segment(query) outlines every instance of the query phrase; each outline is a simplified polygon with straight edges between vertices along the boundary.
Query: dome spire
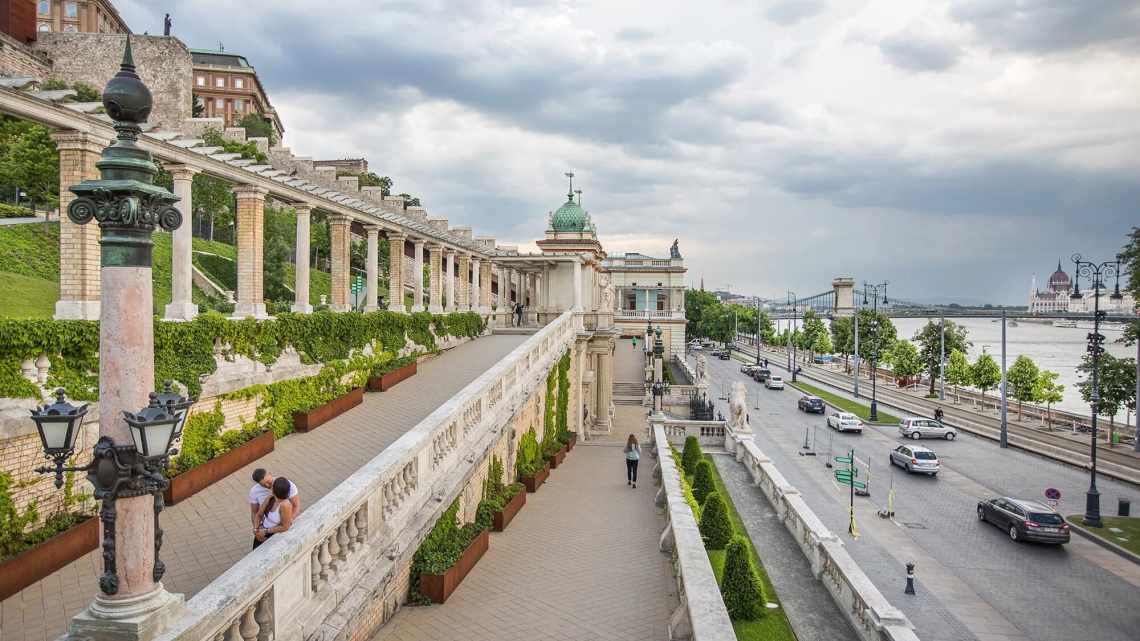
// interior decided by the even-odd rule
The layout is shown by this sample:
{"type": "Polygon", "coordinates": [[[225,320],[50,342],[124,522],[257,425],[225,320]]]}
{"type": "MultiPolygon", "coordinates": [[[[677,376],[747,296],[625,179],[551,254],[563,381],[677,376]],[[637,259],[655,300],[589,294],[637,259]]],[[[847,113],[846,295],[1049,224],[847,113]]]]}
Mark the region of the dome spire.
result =
{"type": "Polygon", "coordinates": [[[573,186],[573,178],[575,175],[573,171],[569,171],[564,174],[569,180],[568,202],[573,202],[574,193],[573,186]]]}

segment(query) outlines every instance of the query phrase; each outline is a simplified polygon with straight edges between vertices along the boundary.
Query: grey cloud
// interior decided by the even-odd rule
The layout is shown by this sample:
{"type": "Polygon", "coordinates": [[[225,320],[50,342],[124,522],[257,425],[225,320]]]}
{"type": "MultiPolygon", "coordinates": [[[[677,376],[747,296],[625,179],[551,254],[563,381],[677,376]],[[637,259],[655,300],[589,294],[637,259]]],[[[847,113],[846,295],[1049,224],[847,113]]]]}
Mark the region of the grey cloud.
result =
{"type": "Polygon", "coordinates": [[[963,51],[955,45],[905,33],[897,33],[882,40],[879,44],[880,53],[894,66],[910,71],[923,72],[935,72],[944,71],[954,66],[963,51]]]}
{"type": "Polygon", "coordinates": [[[622,40],[632,42],[639,42],[651,39],[655,36],[652,32],[644,29],[633,27],[628,27],[621,30],[617,33],[617,37],[622,40]]]}
{"type": "Polygon", "coordinates": [[[789,26],[816,15],[822,12],[827,4],[822,0],[782,0],[769,7],[765,12],[765,17],[771,21],[785,26],[789,26]]]}
{"type": "Polygon", "coordinates": [[[973,0],[954,4],[949,15],[959,21],[972,25],[980,37],[997,48],[1034,53],[1046,53],[1079,49],[1087,47],[1101,47],[1133,53],[1140,51],[1140,5],[1134,0],[1024,0],[1017,2],[1006,0],[973,0]]]}

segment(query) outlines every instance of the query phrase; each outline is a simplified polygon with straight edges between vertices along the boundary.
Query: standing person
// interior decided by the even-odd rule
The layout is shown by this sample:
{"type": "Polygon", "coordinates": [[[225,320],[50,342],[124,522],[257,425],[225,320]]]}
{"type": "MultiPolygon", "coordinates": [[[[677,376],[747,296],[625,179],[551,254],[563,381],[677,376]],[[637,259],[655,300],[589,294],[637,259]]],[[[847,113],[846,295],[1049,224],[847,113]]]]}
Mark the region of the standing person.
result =
{"type": "MultiPolygon", "coordinates": [[[[259,527],[260,520],[258,514],[262,506],[272,494],[272,489],[276,479],[263,468],[256,468],[252,476],[254,484],[249,491],[248,500],[250,507],[252,525],[255,530],[259,527]]],[[[290,481],[289,488],[289,493],[286,498],[292,505],[292,512],[295,516],[300,510],[299,494],[297,486],[290,481]]]]}
{"type": "Polygon", "coordinates": [[[632,338],[632,346],[635,351],[637,348],[637,337],[635,336],[633,337],[632,338]]]}
{"type": "Polygon", "coordinates": [[[934,417],[937,422],[942,423],[943,419],[944,413],[941,407],[937,407],[934,413],[934,417]]]}
{"type": "Polygon", "coordinates": [[[624,448],[627,470],[627,485],[636,489],[637,473],[640,456],[640,447],[634,434],[631,433],[624,448]]]}
{"type": "Polygon", "coordinates": [[[523,325],[524,308],[524,304],[520,300],[516,306],[517,326],[522,327],[523,325]]]}
{"type": "Polygon", "coordinates": [[[273,482],[271,494],[262,505],[257,513],[259,524],[255,527],[253,549],[257,548],[269,538],[278,533],[289,531],[295,515],[289,496],[293,484],[286,477],[279,477],[273,482]]]}

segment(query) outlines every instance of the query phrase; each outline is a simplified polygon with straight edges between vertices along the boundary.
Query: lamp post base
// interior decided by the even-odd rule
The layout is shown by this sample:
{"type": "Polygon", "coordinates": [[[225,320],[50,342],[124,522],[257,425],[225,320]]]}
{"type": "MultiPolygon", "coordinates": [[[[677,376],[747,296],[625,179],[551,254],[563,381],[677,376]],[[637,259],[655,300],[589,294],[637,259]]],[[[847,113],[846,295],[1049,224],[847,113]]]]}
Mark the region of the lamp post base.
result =
{"type": "Polygon", "coordinates": [[[86,641],[148,641],[156,637],[184,611],[184,595],[168,593],[160,583],[149,593],[123,598],[116,598],[99,595],[83,610],[72,618],[68,634],[65,639],[82,639],[86,641]]]}
{"type": "Polygon", "coordinates": [[[1083,518],[1085,526],[1098,528],[1103,527],[1100,510],[1100,498],[1099,491],[1093,489],[1086,492],[1086,510],[1083,518]]]}
{"type": "Polygon", "coordinates": [[[872,422],[878,422],[877,407],[877,401],[872,399],[870,406],[869,420],[872,422]]]}

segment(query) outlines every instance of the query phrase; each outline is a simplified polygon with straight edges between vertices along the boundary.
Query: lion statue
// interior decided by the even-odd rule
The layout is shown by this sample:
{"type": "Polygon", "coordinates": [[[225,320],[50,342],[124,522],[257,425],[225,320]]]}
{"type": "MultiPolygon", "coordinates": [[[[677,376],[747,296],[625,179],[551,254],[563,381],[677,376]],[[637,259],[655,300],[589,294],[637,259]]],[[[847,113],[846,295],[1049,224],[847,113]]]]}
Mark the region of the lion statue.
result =
{"type": "Polygon", "coordinates": [[[736,431],[746,431],[750,429],[748,417],[747,396],[747,391],[743,382],[737,381],[732,384],[729,403],[730,409],[730,414],[728,418],[728,423],[730,427],[736,431]]]}
{"type": "Polygon", "coordinates": [[[696,357],[695,384],[699,386],[708,386],[707,360],[704,353],[698,353],[696,357]]]}

